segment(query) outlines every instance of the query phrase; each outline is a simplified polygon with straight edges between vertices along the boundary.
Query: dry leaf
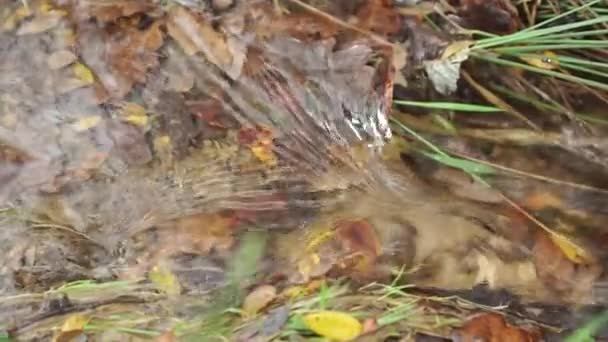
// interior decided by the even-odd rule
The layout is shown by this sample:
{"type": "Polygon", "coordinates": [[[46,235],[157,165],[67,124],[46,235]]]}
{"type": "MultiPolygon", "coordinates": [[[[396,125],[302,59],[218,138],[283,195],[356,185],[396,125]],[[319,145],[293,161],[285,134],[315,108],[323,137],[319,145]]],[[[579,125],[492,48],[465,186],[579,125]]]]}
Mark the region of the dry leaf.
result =
{"type": "Polygon", "coordinates": [[[167,26],[169,34],[178,42],[186,54],[190,56],[198,52],[202,52],[209,61],[217,66],[233,78],[237,78],[241,71],[243,61],[235,64],[236,59],[225,35],[215,30],[211,24],[203,18],[196,16],[186,9],[182,7],[175,7],[171,12],[167,26]]]}
{"type": "Polygon", "coordinates": [[[277,292],[276,288],[271,285],[263,285],[256,288],[248,294],[243,303],[243,310],[246,316],[252,316],[256,314],[265,307],[276,298],[277,292]]]}
{"type": "Polygon", "coordinates": [[[459,5],[458,12],[459,16],[463,19],[463,25],[468,28],[477,29],[498,34],[507,34],[515,32],[521,25],[518,12],[510,0],[462,0],[459,5]]]}
{"type": "Polygon", "coordinates": [[[61,15],[54,14],[52,15],[45,15],[37,17],[32,20],[21,25],[17,32],[17,35],[22,35],[37,34],[45,32],[57,26],[62,19],[61,15]]]}
{"type": "Polygon", "coordinates": [[[424,67],[426,72],[434,87],[440,94],[449,95],[457,90],[457,83],[460,77],[460,67],[462,63],[468,59],[469,52],[469,48],[472,43],[471,41],[457,41],[447,46],[440,59],[429,61],[424,61],[424,67]]]}
{"type": "Polygon", "coordinates": [[[108,33],[103,42],[98,43],[104,45],[105,55],[100,60],[98,51],[99,47],[89,41],[99,39],[95,34],[94,30],[81,33],[78,36],[83,50],[82,55],[87,65],[93,70],[103,86],[112,97],[121,99],[128,94],[135,84],[145,82],[147,73],[151,69],[159,66],[157,50],[163,45],[164,38],[161,28],[162,21],[155,21],[148,29],[143,31],[136,28],[129,27],[119,31],[108,33]]]}
{"type": "Polygon", "coordinates": [[[121,17],[125,17],[132,16],[139,13],[145,13],[154,9],[154,7],[149,1],[143,0],[122,0],[119,2],[92,2],[89,4],[84,3],[85,8],[80,9],[81,12],[102,22],[110,22],[115,21],[121,17]]]}
{"type": "Polygon", "coordinates": [[[568,257],[567,253],[573,255],[574,260],[581,260],[577,250],[570,250],[570,245],[558,245],[552,237],[544,231],[540,231],[535,235],[534,246],[532,250],[534,264],[538,275],[545,285],[563,295],[563,299],[582,301],[587,299],[590,294],[595,281],[602,270],[593,263],[585,264],[577,264],[568,257]]]}
{"type": "Polygon", "coordinates": [[[68,342],[72,341],[82,333],[85,326],[89,321],[89,318],[83,315],[79,314],[74,314],[76,315],[69,316],[64,322],[60,330],[53,338],[53,342],[68,342]]]}
{"type": "Polygon", "coordinates": [[[355,318],[349,314],[335,311],[320,311],[314,313],[308,314],[303,317],[304,323],[313,331],[319,335],[335,341],[349,341],[353,340],[359,336],[363,330],[361,323],[355,318]]]}
{"type": "Polygon", "coordinates": [[[51,70],[57,70],[67,66],[71,64],[77,60],[77,57],[71,51],[67,50],[61,50],[53,53],[48,57],[47,62],[48,65],[51,70]]]}
{"type": "Polygon", "coordinates": [[[359,20],[356,27],[366,30],[372,31],[384,35],[389,35],[397,33],[402,27],[402,18],[400,14],[394,6],[390,6],[387,1],[381,0],[366,0],[358,11],[357,16],[359,20]]]}
{"type": "Polygon", "coordinates": [[[541,337],[538,332],[530,332],[526,330],[508,325],[502,316],[494,313],[485,313],[471,319],[461,328],[454,333],[457,337],[457,341],[466,342],[482,341],[489,342],[499,342],[503,341],[516,342],[529,342],[540,341],[541,337]]]}
{"type": "Polygon", "coordinates": [[[150,280],[157,290],[165,293],[170,296],[175,296],[180,294],[182,289],[178,279],[170,270],[167,266],[161,264],[153,267],[148,276],[150,280]]]}

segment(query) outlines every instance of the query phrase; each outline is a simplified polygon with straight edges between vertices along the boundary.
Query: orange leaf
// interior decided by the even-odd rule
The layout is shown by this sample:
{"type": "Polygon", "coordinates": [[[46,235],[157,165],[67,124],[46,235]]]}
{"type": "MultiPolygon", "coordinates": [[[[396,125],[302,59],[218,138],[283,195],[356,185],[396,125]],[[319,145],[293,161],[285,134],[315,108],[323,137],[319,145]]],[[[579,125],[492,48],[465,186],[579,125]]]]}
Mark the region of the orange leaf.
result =
{"type": "Polygon", "coordinates": [[[510,342],[530,342],[539,341],[541,336],[538,332],[532,332],[516,327],[511,326],[506,323],[503,316],[493,313],[485,313],[471,319],[460,329],[456,331],[456,335],[460,337],[458,340],[464,342],[482,341],[491,342],[509,341],[510,342]]]}

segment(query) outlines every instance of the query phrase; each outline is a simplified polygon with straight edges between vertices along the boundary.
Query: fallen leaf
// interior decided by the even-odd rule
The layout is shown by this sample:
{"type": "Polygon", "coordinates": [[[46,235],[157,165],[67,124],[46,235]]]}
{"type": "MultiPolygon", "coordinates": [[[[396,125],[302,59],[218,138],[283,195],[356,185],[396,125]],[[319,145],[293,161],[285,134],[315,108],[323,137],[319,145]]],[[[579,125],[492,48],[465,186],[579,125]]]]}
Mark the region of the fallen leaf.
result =
{"type": "Polygon", "coordinates": [[[83,118],[79,120],[71,126],[77,131],[80,132],[88,130],[97,126],[101,121],[101,117],[99,116],[89,116],[83,118]]]}
{"type": "Polygon", "coordinates": [[[81,63],[76,63],[73,67],[73,72],[76,78],[82,81],[85,85],[93,84],[95,80],[93,74],[90,69],[83,64],[81,63]]]}
{"type": "Polygon", "coordinates": [[[82,333],[85,326],[89,321],[89,318],[83,315],[79,314],[75,314],[68,317],[64,322],[60,330],[53,338],[53,342],[69,342],[74,340],[82,333]]]}
{"type": "Polygon", "coordinates": [[[476,341],[495,342],[507,341],[512,342],[532,342],[541,340],[540,332],[531,332],[518,327],[511,326],[506,323],[503,316],[493,313],[484,313],[467,321],[463,327],[457,330],[454,334],[456,340],[463,342],[472,342],[476,341]]]}
{"type": "Polygon", "coordinates": [[[251,292],[248,294],[244,300],[242,308],[246,316],[250,317],[256,314],[265,307],[277,297],[277,291],[275,287],[271,285],[263,285],[257,287],[251,292]]]}
{"type": "Polygon", "coordinates": [[[363,255],[367,262],[373,263],[377,257],[381,254],[381,250],[382,246],[374,228],[366,220],[357,220],[355,221],[344,221],[338,222],[337,227],[336,235],[338,239],[350,253],[354,253],[363,255]]]}
{"type": "Polygon", "coordinates": [[[519,14],[517,10],[510,0],[461,0],[458,9],[458,15],[463,19],[463,26],[473,29],[477,29],[497,34],[507,34],[515,32],[521,26],[521,22],[519,18],[519,14]]]}
{"type": "Polygon", "coordinates": [[[88,29],[84,27],[78,35],[84,61],[94,72],[107,92],[114,98],[121,99],[130,92],[135,84],[145,82],[149,70],[159,66],[159,55],[156,51],[163,45],[164,37],[161,29],[162,21],[158,19],[145,30],[140,30],[135,27],[127,27],[118,31],[108,31],[103,37],[99,37],[97,32],[92,28],[88,29]],[[100,58],[99,48],[104,50],[103,58],[100,58]]]}
{"type": "Polygon", "coordinates": [[[534,238],[534,245],[532,251],[533,260],[538,276],[547,287],[555,291],[565,299],[580,301],[586,300],[591,293],[592,288],[602,269],[592,262],[583,264],[578,264],[569,258],[566,253],[571,254],[573,259],[579,261],[580,255],[578,250],[570,250],[570,245],[558,245],[561,241],[557,243],[555,239],[551,237],[549,233],[543,231],[539,231],[534,238]]]}
{"type": "Polygon", "coordinates": [[[320,312],[311,313],[304,316],[303,320],[307,327],[320,336],[336,341],[350,341],[355,339],[362,333],[363,329],[361,323],[355,318],[349,314],[343,312],[333,311],[318,311],[320,312]]]}
{"type": "Polygon", "coordinates": [[[57,70],[62,68],[71,64],[77,60],[77,56],[68,50],[61,50],[53,53],[48,57],[47,62],[48,65],[51,70],[57,70]]]}
{"type": "Polygon", "coordinates": [[[389,35],[397,33],[402,27],[402,17],[395,7],[391,5],[386,0],[367,0],[359,9],[356,16],[359,20],[356,27],[371,31],[384,35],[389,35]]]}
{"type": "Polygon", "coordinates": [[[449,95],[457,90],[457,83],[460,77],[460,67],[462,63],[468,59],[469,53],[469,48],[473,42],[469,41],[458,41],[448,45],[439,59],[424,62],[424,68],[436,91],[444,95],[449,95]]]}
{"type": "Polygon", "coordinates": [[[133,102],[128,102],[123,104],[122,108],[121,113],[122,120],[130,123],[136,126],[141,127],[145,127],[148,125],[149,121],[145,108],[138,104],[133,102]]]}
{"type": "Polygon", "coordinates": [[[155,342],[175,342],[177,341],[174,333],[172,332],[174,331],[169,330],[161,335],[157,338],[156,338],[155,342]]]}
{"type": "Polygon", "coordinates": [[[234,48],[230,46],[227,38],[223,33],[216,31],[210,22],[182,7],[178,6],[173,9],[170,13],[167,25],[169,34],[178,42],[186,54],[190,56],[201,51],[209,61],[216,65],[234,79],[240,75],[244,60],[244,58],[236,58],[233,54],[234,48]]]}
{"type": "Polygon", "coordinates": [[[20,28],[17,31],[17,35],[24,35],[37,34],[45,32],[57,26],[60,22],[63,16],[54,14],[52,15],[43,15],[35,18],[28,22],[22,24],[20,28]]]}
{"type": "Polygon", "coordinates": [[[140,13],[145,13],[153,10],[154,8],[153,4],[146,0],[123,0],[119,2],[93,2],[81,4],[80,12],[85,14],[86,16],[95,18],[99,21],[104,22],[112,22],[122,17],[128,17],[140,13]]]}
{"type": "Polygon", "coordinates": [[[579,246],[575,244],[564,236],[557,233],[553,233],[548,235],[553,242],[563,253],[569,260],[576,264],[585,264],[591,262],[591,257],[588,252],[583,249],[579,246]]]}
{"type": "Polygon", "coordinates": [[[362,334],[365,334],[373,332],[377,330],[378,328],[378,324],[376,320],[372,318],[367,318],[369,319],[365,319],[362,326],[362,334]]]}
{"type": "Polygon", "coordinates": [[[157,290],[165,293],[169,296],[176,296],[180,294],[182,290],[178,279],[177,278],[166,265],[161,264],[153,267],[148,276],[150,280],[157,290]]]}
{"type": "Polygon", "coordinates": [[[545,51],[541,54],[537,55],[523,55],[518,57],[523,60],[527,63],[533,66],[538,68],[550,70],[555,69],[559,67],[559,61],[556,54],[550,51],[545,51]]]}

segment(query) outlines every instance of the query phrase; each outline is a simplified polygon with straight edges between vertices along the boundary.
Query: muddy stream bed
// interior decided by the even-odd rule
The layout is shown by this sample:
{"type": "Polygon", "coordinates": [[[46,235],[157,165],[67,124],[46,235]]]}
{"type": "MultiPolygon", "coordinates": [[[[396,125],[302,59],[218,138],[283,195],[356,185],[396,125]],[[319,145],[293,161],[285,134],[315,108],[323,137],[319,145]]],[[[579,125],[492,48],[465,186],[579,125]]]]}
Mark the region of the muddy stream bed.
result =
{"type": "MultiPolygon", "coordinates": [[[[604,269],[608,239],[608,143],[605,124],[592,125],[567,113],[548,116],[530,105],[511,108],[518,114],[451,112],[395,105],[392,100],[437,101],[450,82],[438,86],[436,75],[423,78],[422,64],[437,60],[458,38],[446,38],[424,26],[419,14],[433,9],[426,2],[372,1],[18,1],[0,0],[0,321],[0,330],[11,340],[97,341],[154,340],[298,341],[318,338],[323,332],[300,321],[320,309],[359,313],[361,340],[459,340],[516,341],[557,340],[601,313],[608,299],[604,269]]],[[[449,100],[475,104],[489,99],[467,78],[515,89],[525,81],[552,95],[541,79],[502,72],[495,66],[470,62],[449,100]]],[[[560,82],[559,91],[575,109],[601,117],[606,104],[586,86],[568,88],[560,82]]]]}

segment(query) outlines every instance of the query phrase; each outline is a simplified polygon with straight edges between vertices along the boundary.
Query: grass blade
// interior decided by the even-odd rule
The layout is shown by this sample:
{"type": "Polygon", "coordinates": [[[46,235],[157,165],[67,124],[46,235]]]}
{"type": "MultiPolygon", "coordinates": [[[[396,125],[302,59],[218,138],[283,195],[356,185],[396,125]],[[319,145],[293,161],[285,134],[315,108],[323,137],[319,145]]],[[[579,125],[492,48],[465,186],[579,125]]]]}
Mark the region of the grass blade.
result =
{"type": "Polygon", "coordinates": [[[449,110],[453,111],[476,112],[502,112],[503,110],[495,107],[482,105],[461,103],[451,102],[423,102],[413,101],[399,100],[395,100],[394,103],[398,105],[419,107],[433,109],[449,110]]]}

